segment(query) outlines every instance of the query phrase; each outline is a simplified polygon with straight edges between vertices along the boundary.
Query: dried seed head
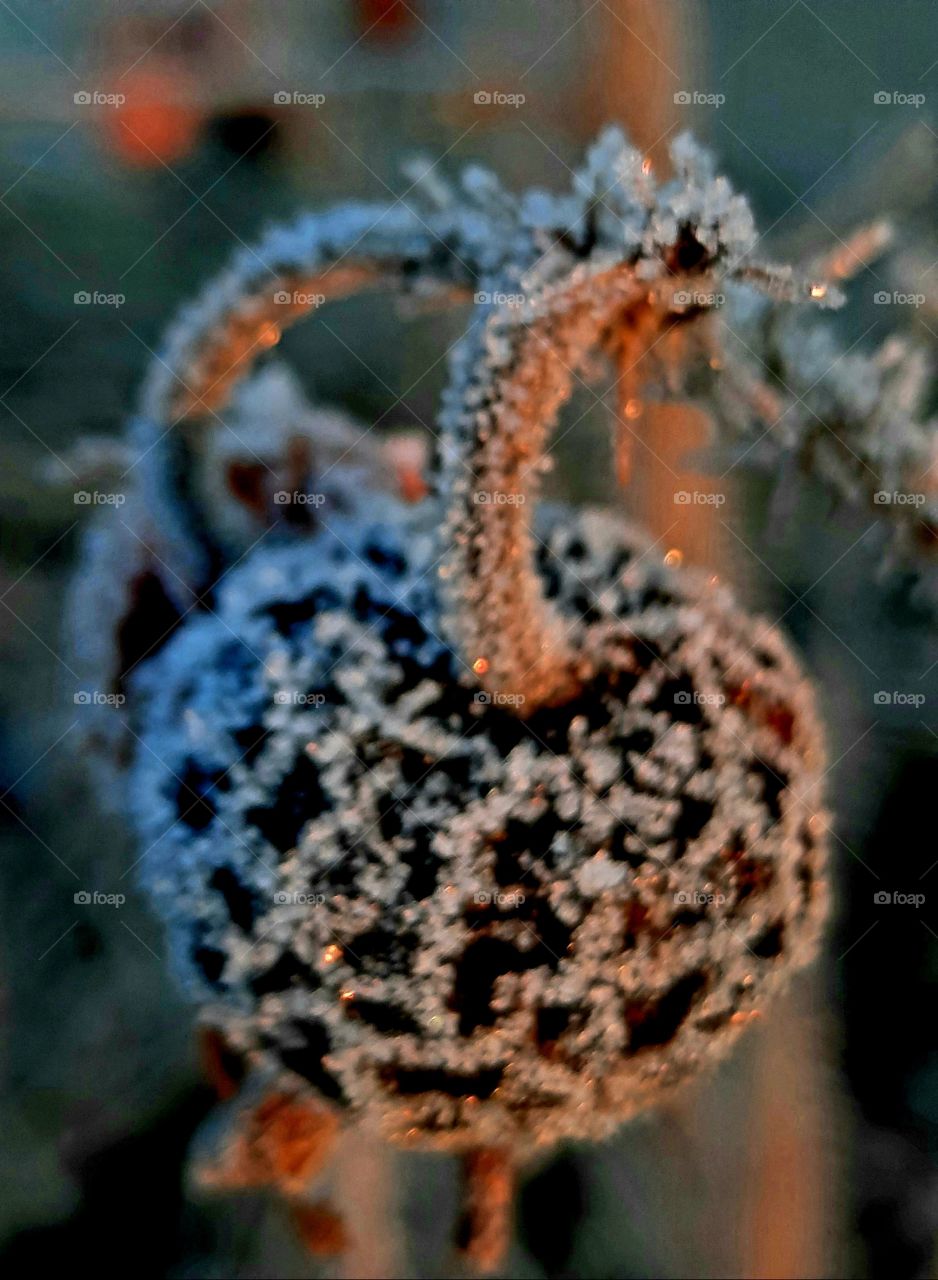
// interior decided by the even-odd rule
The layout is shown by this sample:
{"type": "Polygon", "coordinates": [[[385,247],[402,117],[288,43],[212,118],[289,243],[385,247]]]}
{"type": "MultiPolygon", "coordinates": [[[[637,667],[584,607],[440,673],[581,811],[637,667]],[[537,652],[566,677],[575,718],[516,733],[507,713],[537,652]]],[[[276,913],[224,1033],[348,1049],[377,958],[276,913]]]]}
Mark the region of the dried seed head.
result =
{"type": "Polygon", "coordinates": [[[475,675],[442,643],[429,575],[432,520],[389,503],[380,522],[339,527],[312,558],[302,544],[264,552],[229,575],[217,611],[179,634],[134,683],[146,726],[134,769],[135,817],[144,847],[143,879],[168,925],[176,967],[227,1044],[341,1105],[365,1112],[404,1145],[530,1147],[568,1136],[599,1135],[719,1055],[783,976],[811,955],[824,912],[823,822],[818,822],[821,750],[810,692],[776,631],[739,613],[723,590],[684,570],[669,570],[614,518],[597,512],[547,512],[538,523],[538,564],[554,606],[597,675],[576,702],[518,717],[510,688],[480,696],[475,675]]]}
{"type": "MultiPolygon", "coordinates": [[[[168,925],[175,966],[228,1053],[297,1090],[364,1114],[403,1144],[520,1151],[567,1136],[599,1135],[719,1054],[775,985],[811,954],[824,910],[820,743],[810,693],[775,630],[740,614],[724,591],[655,556],[614,518],[594,512],[531,513],[547,433],[573,375],[606,340],[619,361],[626,422],[641,423],[647,380],[673,392],[691,354],[713,361],[713,287],[734,276],[792,300],[812,293],[789,272],[738,267],[756,238],[747,207],[685,138],[674,145],[677,180],[659,189],[641,157],[610,131],[592,149],[569,195],[508,197],[487,173],[471,171],[458,194],[434,187],[434,210],[355,205],[272,231],[258,253],[246,253],[181,316],[147,382],[133,433],[141,478],[121,522],[144,548],[125,566],[113,518],[90,562],[110,582],[108,675],[126,689],[138,743],[130,769],[130,808],[144,847],[143,880],[168,925]],[[260,545],[237,565],[244,527],[215,501],[211,473],[190,487],[194,448],[260,350],[319,301],[376,284],[477,288],[478,321],[456,354],[443,419],[443,503],[416,513],[364,486],[365,501],[260,545]],[[130,663],[114,661],[144,569],[168,601],[169,623],[130,663]],[[441,527],[447,549],[445,608],[436,594],[441,527]]],[[[102,621],[85,608],[78,633],[85,642],[102,621]]],[[[278,443],[274,466],[306,463],[278,443]]]]}

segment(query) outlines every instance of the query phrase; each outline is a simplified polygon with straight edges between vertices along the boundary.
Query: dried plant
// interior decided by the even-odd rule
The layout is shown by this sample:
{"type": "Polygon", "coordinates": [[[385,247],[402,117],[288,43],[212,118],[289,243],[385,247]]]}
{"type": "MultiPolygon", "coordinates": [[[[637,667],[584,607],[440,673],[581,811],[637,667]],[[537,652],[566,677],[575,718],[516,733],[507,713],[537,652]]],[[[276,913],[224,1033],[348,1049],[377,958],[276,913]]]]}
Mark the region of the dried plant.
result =
{"type": "Polygon", "coordinates": [[[110,511],[90,537],[74,624],[93,677],[128,697],[112,750],[142,847],[141,879],[168,927],[173,963],[216,1044],[216,1078],[238,1094],[231,1137],[201,1171],[207,1183],[270,1181],[337,1241],[342,1235],[328,1208],[307,1202],[339,1122],[366,1125],[402,1145],[464,1152],[470,1181],[467,1250],[490,1267],[504,1242],[513,1165],[564,1137],[599,1137],[719,1056],[789,973],[812,956],[826,909],[822,750],[811,690],[775,629],[742,613],[719,582],[688,570],[606,511],[535,508],[550,430],[575,381],[599,352],[614,357],[636,431],[649,396],[678,394],[697,376],[724,436],[804,463],[848,498],[869,498],[871,482],[845,456],[896,485],[927,463],[935,433],[919,421],[920,369],[900,348],[851,364],[851,380],[822,370],[824,343],[796,312],[780,322],[764,301],[836,303],[847,266],[830,262],[807,278],[752,262],[757,238],[747,206],[686,138],[674,145],[675,180],[657,186],[644,159],[611,130],[595,145],[569,194],[511,196],[478,168],[453,189],[417,169],[414,204],[343,207],[273,231],[182,314],[150,372],[131,436],[140,483],[122,517],[110,511]],[[252,383],[233,419],[220,417],[232,392],[287,325],[332,298],[371,286],[476,298],[443,404],[433,495],[413,506],[379,489],[384,453],[347,423],[301,406],[280,373],[252,383]],[[268,469],[322,500],[309,520],[270,505],[269,485],[243,475],[255,449],[268,469]],[[247,440],[210,443],[232,420],[247,440]],[[781,406],[768,433],[755,411],[781,406]],[[783,370],[770,386],[760,364],[783,370]]]}

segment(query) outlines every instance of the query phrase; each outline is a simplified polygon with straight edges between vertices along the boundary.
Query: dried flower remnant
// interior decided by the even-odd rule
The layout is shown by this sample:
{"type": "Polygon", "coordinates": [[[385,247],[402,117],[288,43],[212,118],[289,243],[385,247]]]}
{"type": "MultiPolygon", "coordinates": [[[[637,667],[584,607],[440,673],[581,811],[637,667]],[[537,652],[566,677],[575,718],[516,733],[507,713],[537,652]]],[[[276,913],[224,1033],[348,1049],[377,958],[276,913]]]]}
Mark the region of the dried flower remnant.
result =
{"type": "Polygon", "coordinates": [[[167,921],[177,968],[211,1024],[247,1059],[371,1117],[387,1136],[405,1145],[467,1149],[510,1143],[517,1156],[564,1137],[599,1136],[726,1049],[743,1020],[814,947],[824,910],[821,752],[812,696],[775,631],[735,610],[724,590],[662,564],[616,520],[599,512],[546,513],[539,525],[539,566],[552,604],[602,661],[602,675],[573,702],[519,717],[512,708],[478,699],[474,677],[442,641],[423,543],[400,520],[337,530],[334,551],[311,561],[300,545],[268,552],[231,573],[220,594],[217,614],[180,633],[136,681],[147,730],[133,771],[136,820],[145,848],[144,881],[167,921]],[[403,566],[393,580],[371,563],[374,546],[403,566]],[[322,693],[323,701],[276,699],[283,689],[322,693]]]}
{"type": "MultiPolygon", "coordinates": [[[[309,1110],[331,1127],[364,1122],[400,1145],[464,1153],[470,1188],[465,1247],[480,1265],[492,1266],[506,1235],[511,1165],[565,1137],[600,1137],[722,1054],[771,992],[812,955],[826,910],[822,751],[811,691],[775,629],[742,613],[718,582],[689,572],[611,515],[596,510],[536,510],[536,480],[555,413],[595,347],[617,358],[635,421],[647,396],[677,391],[690,364],[722,365],[713,313],[725,281],[751,284],[778,299],[834,302],[836,291],[781,271],[741,266],[755,239],[748,208],[689,141],[675,144],[676,181],[660,187],[614,130],[594,147],[570,194],[508,196],[488,173],[471,169],[458,190],[427,179],[417,192],[431,207],[349,205],[272,232],[182,314],[151,372],[131,435],[137,454],[132,505],[148,570],[175,614],[119,671],[136,746],[126,770],[128,810],[142,842],[141,879],[168,927],[174,966],[213,1037],[212,1072],[225,1092],[237,1087],[230,1139],[202,1180],[251,1179],[280,1186],[315,1236],[340,1237],[307,1200],[297,1132],[318,1160],[317,1126],[292,1124],[309,1110]],[[383,452],[365,440],[347,468],[347,425],[321,416],[297,434],[294,392],[277,365],[237,392],[257,356],[319,301],[373,285],[482,298],[453,360],[434,495],[411,506],[379,488],[383,452]],[[250,550],[251,521],[269,520],[268,480],[245,475],[220,417],[230,398],[237,425],[277,477],[296,469],[335,493],[320,519],[281,521],[250,550]],[[268,1082],[263,1104],[250,1093],[255,1080],[268,1082]]],[[[109,626],[123,635],[129,582],[112,520],[87,564],[113,581],[109,626]]],[[[86,572],[76,631],[91,634],[86,572]]],[[[115,636],[100,661],[113,679],[115,636]]]]}

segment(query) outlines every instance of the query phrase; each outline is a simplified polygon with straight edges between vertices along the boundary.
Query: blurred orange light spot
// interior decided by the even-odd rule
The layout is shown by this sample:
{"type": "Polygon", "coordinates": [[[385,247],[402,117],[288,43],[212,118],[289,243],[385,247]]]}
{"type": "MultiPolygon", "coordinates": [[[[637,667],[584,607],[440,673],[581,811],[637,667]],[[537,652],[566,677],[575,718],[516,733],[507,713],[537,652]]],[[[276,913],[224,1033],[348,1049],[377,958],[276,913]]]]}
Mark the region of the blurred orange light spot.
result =
{"type": "Polygon", "coordinates": [[[149,71],[123,76],[114,89],[126,98],[121,106],[102,109],[97,118],[102,127],[107,144],[124,162],[141,167],[156,167],[176,161],[191,153],[197,143],[205,113],[193,103],[188,82],[185,78],[165,73],[157,74],[149,71]]]}

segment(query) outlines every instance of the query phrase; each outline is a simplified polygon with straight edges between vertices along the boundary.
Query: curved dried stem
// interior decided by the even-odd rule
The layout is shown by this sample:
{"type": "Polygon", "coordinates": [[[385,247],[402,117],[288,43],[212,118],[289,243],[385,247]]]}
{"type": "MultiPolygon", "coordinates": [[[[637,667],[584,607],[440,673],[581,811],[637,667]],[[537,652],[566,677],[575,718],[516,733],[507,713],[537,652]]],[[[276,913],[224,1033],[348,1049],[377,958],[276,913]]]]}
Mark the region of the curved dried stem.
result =
{"type": "Polygon", "coordinates": [[[484,407],[471,413],[473,437],[466,455],[472,479],[460,485],[451,511],[449,532],[453,550],[443,572],[452,582],[455,630],[480,682],[493,696],[508,694],[521,715],[571,699],[592,675],[591,656],[575,650],[568,628],[548,600],[536,566],[536,540],[532,520],[545,448],[561,407],[569,397],[585,362],[595,347],[621,343],[624,328],[632,334],[630,384],[637,388],[639,363],[642,383],[659,382],[685,347],[672,348],[669,340],[683,319],[674,313],[674,291],[680,292],[680,276],[652,287],[629,268],[620,266],[574,278],[568,285],[548,294],[532,319],[497,337],[509,345],[509,353],[496,370],[482,369],[484,407]]]}
{"type": "Polygon", "coordinates": [[[262,291],[240,299],[227,316],[196,342],[188,365],[180,370],[167,408],[170,416],[180,420],[216,411],[224,406],[236,384],[244,378],[261,355],[279,342],[283,332],[325,302],[345,298],[369,288],[391,287],[398,280],[371,263],[360,262],[305,276],[286,274],[266,283],[262,291]]]}

